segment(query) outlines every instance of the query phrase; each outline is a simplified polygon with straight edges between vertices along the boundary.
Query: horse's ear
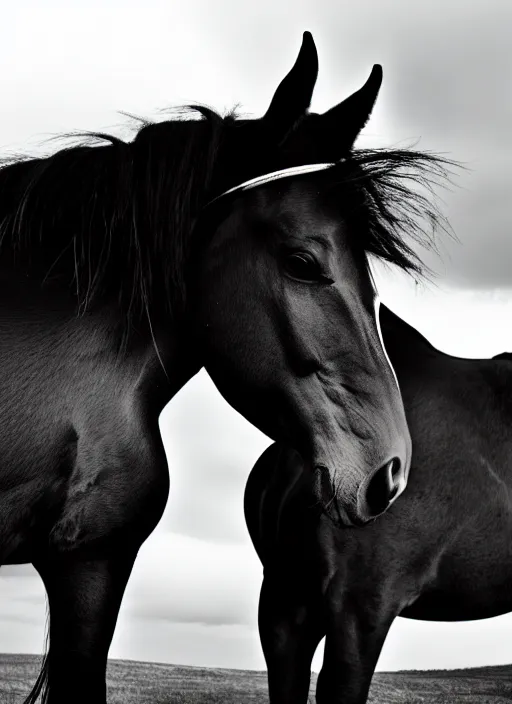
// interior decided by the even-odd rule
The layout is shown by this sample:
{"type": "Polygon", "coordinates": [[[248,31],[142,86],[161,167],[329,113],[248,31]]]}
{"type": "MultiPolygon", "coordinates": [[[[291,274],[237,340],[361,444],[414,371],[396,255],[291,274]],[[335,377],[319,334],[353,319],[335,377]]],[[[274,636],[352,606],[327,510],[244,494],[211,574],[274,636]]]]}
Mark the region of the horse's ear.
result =
{"type": "Polygon", "coordinates": [[[368,121],[380,89],[382,81],[382,66],[375,64],[369,77],[363,86],[348,98],[326,112],[315,117],[313,134],[309,135],[315,142],[315,147],[320,157],[326,161],[336,161],[345,156],[352,148],[357,137],[368,121]]]}
{"type": "Polygon", "coordinates": [[[318,73],[318,57],[314,41],[310,32],[304,32],[302,45],[294,65],[290,71],[281,82],[276,90],[269,107],[263,118],[277,138],[281,140],[296,122],[300,118],[306,113],[309,108],[318,73]]]}

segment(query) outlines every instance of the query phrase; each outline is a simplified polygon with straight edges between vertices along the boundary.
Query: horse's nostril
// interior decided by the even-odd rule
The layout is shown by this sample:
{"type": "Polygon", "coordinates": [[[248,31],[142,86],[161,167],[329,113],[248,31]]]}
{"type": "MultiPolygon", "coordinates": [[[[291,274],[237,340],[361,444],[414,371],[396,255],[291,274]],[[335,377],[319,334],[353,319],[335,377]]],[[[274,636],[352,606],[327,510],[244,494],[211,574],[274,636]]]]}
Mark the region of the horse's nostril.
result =
{"type": "Polygon", "coordinates": [[[397,478],[400,473],[401,465],[400,460],[397,458],[393,458],[390,463],[391,465],[391,476],[394,481],[397,478]]]}
{"type": "Polygon", "coordinates": [[[366,489],[366,494],[365,498],[366,510],[370,517],[374,517],[385,511],[388,507],[390,503],[397,495],[400,486],[399,477],[401,469],[401,464],[399,458],[394,458],[374,473],[366,489]]]}
{"type": "Polygon", "coordinates": [[[395,485],[391,492],[389,496],[389,502],[393,500],[398,492],[399,488],[399,486],[400,485],[396,484],[395,485]]]}

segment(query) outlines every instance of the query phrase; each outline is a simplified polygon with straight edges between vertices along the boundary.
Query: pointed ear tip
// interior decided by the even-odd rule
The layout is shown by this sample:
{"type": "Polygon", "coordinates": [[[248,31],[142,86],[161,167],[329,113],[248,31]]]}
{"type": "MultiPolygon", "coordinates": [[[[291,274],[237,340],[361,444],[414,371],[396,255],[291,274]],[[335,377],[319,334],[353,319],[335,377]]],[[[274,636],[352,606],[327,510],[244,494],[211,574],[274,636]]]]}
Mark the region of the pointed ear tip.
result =
{"type": "Polygon", "coordinates": [[[314,42],[312,34],[310,31],[304,31],[303,34],[303,41],[304,43],[307,42],[314,44],[314,42]]]}
{"type": "Polygon", "coordinates": [[[370,74],[372,78],[382,80],[383,74],[382,64],[375,64],[374,65],[370,74]]]}

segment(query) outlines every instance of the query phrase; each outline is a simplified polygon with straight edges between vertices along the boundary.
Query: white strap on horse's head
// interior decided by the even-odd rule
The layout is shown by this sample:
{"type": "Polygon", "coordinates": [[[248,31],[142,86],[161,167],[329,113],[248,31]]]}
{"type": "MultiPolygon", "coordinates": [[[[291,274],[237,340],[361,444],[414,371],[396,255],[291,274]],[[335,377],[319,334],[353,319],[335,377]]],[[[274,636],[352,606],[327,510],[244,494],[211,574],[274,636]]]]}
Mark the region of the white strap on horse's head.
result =
{"type": "Polygon", "coordinates": [[[331,163],[322,163],[318,164],[311,164],[292,167],[256,177],[236,186],[231,188],[218,196],[208,203],[206,207],[217,201],[225,196],[235,192],[248,190],[277,180],[319,171],[330,168],[336,164],[331,163]]]}

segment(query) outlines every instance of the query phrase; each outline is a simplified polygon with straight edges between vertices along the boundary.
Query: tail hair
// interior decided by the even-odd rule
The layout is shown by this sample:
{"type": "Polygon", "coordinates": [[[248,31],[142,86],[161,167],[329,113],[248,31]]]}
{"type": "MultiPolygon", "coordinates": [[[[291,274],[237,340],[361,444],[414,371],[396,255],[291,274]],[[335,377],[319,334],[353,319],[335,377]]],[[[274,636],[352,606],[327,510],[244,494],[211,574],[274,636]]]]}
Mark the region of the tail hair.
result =
{"type": "Polygon", "coordinates": [[[50,652],[50,614],[48,598],[46,598],[46,614],[45,641],[44,652],[40,672],[34,685],[23,704],[37,704],[38,700],[42,704],[46,704],[49,700],[49,668],[50,662],[49,658],[50,652]]]}

